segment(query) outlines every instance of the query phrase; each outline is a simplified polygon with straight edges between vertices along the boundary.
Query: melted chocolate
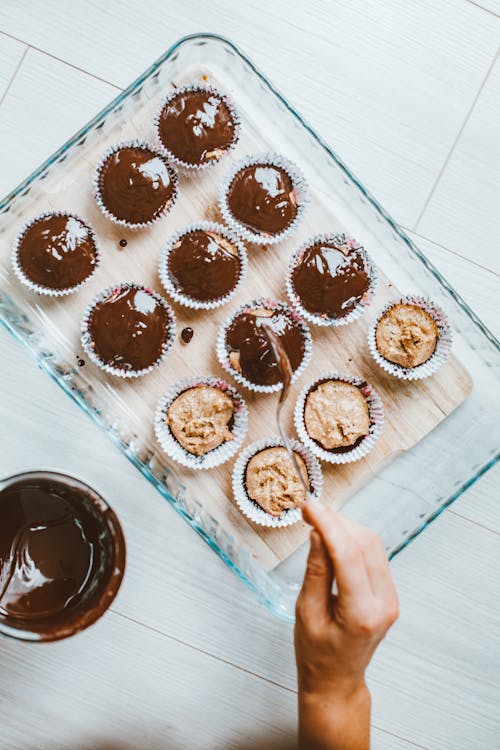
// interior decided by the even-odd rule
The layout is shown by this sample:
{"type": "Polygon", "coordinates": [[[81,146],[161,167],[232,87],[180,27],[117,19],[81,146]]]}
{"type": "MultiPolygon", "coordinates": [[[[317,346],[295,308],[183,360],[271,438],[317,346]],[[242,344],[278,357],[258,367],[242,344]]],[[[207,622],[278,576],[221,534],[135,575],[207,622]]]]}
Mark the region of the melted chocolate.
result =
{"type": "Polygon", "coordinates": [[[18,258],[20,267],[27,278],[45,288],[57,290],[69,289],[81,283],[92,274],[97,262],[97,251],[90,228],[76,217],[54,215],[40,219],[31,225],[24,234],[19,245],[18,258]]]}
{"type": "Polygon", "coordinates": [[[119,242],[120,247],[124,248],[125,247],[127,246],[127,240],[123,239],[122,238],[119,242]]]}
{"type": "Polygon", "coordinates": [[[196,230],[186,234],[175,243],[169,255],[168,264],[168,269],[177,291],[196,300],[205,301],[215,300],[228,294],[237,284],[240,273],[240,263],[237,249],[224,237],[214,232],[209,232],[202,230],[196,230]]]}
{"type": "Polygon", "coordinates": [[[6,481],[0,492],[0,630],[31,639],[50,640],[67,636],[91,624],[106,610],[117,592],[123,575],[125,559],[125,544],[117,518],[100,497],[75,480],[60,475],[41,472],[18,476],[6,481]]]}
{"type": "Polygon", "coordinates": [[[98,186],[103,204],[114,217],[132,224],[144,224],[158,217],[175,195],[176,187],[173,173],[167,162],[157,153],[146,148],[136,147],[124,147],[115,152],[106,159],[99,172],[98,186]]]}
{"type": "Polygon", "coordinates": [[[208,91],[196,90],[194,91],[181,92],[167,103],[160,114],[158,127],[161,142],[175,157],[189,164],[201,164],[219,159],[235,140],[235,123],[229,107],[221,97],[208,91]]]}
{"type": "MultiPolygon", "coordinates": [[[[299,327],[284,313],[276,310],[269,318],[256,312],[244,312],[236,316],[226,332],[226,345],[230,354],[234,353],[239,355],[239,368],[244,376],[251,382],[258,385],[273,385],[281,381],[280,367],[273,350],[271,342],[263,327],[264,323],[276,334],[286,353],[293,371],[297,370],[301,363],[305,352],[305,344],[303,335],[299,327]]],[[[234,354],[232,360],[233,367],[234,354]]]]}
{"type": "Polygon", "coordinates": [[[181,332],[181,338],[184,343],[187,344],[192,340],[194,333],[193,329],[190,327],[185,327],[181,332]]]}
{"type": "Polygon", "coordinates": [[[266,164],[255,164],[242,168],[235,176],[229,188],[227,198],[228,206],[235,219],[253,231],[272,236],[278,234],[287,228],[293,221],[297,214],[297,206],[295,192],[292,180],[286,171],[278,166],[266,164]]]}
{"type": "Polygon", "coordinates": [[[111,292],[107,297],[96,304],[90,315],[88,327],[94,351],[103,362],[117,369],[129,371],[140,371],[154,364],[161,356],[169,336],[169,316],[166,308],[145,289],[124,285],[111,292]]]}
{"type": "Polygon", "coordinates": [[[311,313],[330,318],[343,318],[356,307],[369,288],[370,280],[365,265],[363,254],[360,250],[331,242],[319,242],[306,249],[301,260],[292,272],[292,283],[303,307],[311,313]]]}

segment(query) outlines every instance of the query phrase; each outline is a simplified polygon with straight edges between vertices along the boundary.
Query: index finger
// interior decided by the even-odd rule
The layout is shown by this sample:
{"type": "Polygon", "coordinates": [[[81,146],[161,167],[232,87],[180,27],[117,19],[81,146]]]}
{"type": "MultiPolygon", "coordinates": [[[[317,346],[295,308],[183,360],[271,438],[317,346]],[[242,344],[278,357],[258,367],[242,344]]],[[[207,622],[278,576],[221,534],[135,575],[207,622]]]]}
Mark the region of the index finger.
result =
{"type": "Polygon", "coordinates": [[[361,595],[371,595],[371,588],[362,551],[356,540],[343,524],[338,523],[336,513],[318,502],[311,501],[305,504],[302,509],[303,518],[319,532],[333,564],[335,577],[337,584],[339,597],[345,596],[357,598],[361,595]]]}

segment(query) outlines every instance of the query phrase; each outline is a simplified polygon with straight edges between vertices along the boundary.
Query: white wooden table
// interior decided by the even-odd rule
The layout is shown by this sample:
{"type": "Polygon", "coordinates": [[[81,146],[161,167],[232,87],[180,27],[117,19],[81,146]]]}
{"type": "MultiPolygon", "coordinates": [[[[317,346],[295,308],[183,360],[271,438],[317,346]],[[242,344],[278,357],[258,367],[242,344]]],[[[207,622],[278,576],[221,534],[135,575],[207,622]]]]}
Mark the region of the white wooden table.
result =
{"type": "MultiPolygon", "coordinates": [[[[65,0],[2,0],[0,7],[0,191],[3,195],[182,34],[210,30],[230,37],[245,50],[335,149],[498,336],[500,332],[498,309],[500,254],[500,0],[312,0],[308,3],[222,0],[203,1],[65,0]]],[[[183,748],[291,748],[295,741],[295,683],[291,627],[271,617],[126,460],[37,367],[3,330],[0,335],[0,475],[35,467],[51,467],[79,475],[104,492],[121,517],[128,540],[128,568],[123,587],[110,612],[97,625],[71,640],[41,647],[0,639],[0,747],[4,750],[179,750],[183,748]]],[[[374,701],[373,746],[381,750],[472,750],[500,748],[500,470],[493,469],[479,481],[392,563],[401,598],[401,618],[376,656],[369,674],[374,701]]]]}

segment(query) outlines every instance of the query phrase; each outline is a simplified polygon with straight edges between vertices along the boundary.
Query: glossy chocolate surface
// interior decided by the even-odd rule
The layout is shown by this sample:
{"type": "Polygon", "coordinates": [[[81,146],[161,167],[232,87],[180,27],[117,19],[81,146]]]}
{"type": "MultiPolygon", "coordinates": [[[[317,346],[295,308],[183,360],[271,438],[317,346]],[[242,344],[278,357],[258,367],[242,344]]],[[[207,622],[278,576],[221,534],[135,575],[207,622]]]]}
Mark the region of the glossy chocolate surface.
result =
{"type": "Polygon", "coordinates": [[[197,165],[216,160],[228,149],[235,139],[235,123],[229,107],[219,95],[203,90],[193,90],[179,93],[164,106],[159,118],[159,134],[161,142],[175,157],[189,164],[197,165]]]}
{"type": "Polygon", "coordinates": [[[260,309],[254,312],[244,312],[236,316],[226,332],[226,345],[233,364],[234,360],[234,354],[239,355],[239,368],[244,376],[251,382],[258,385],[273,385],[281,381],[280,365],[275,355],[270,341],[263,327],[264,323],[275,333],[286,352],[293,371],[297,370],[301,363],[305,352],[305,344],[302,332],[297,324],[281,311],[274,311],[271,316],[262,315],[260,309]]]}
{"type": "Polygon", "coordinates": [[[197,300],[204,301],[215,300],[224,296],[234,289],[238,281],[241,267],[237,248],[224,237],[214,232],[208,232],[204,230],[196,230],[186,234],[175,243],[170,252],[168,260],[168,269],[173,283],[178,292],[197,300]]]}
{"type": "Polygon", "coordinates": [[[95,621],[107,608],[118,589],[124,569],[125,551],[123,536],[116,516],[100,497],[80,483],[56,474],[32,473],[7,480],[0,492],[0,630],[24,638],[49,640],[70,635],[95,621]]]}
{"type": "Polygon", "coordinates": [[[97,262],[97,252],[92,233],[87,225],[76,217],[52,215],[38,220],[30,226],[24,234],[19,244],[18,257],[19,264],[25,276],[37,285],[50,289],[58,290],[69,289],[78,285],[92,274],[97,262]]]}
{"type": "Polygon", "coordinates": [[[181,332],[181,338],[184,344],[189,344],[192,339],[194,335],[194,331],[190,326],[183,328],[181,332]]]}
{"type": "Polygon", "coordinates": [[[227,201],[229,209],[236,220],[255,232],[272,236],[278,234],[287,228],[293,221],[297,214],[297,206],[294,186],[291,178],[282,167],[266,164],[255,164],[242,168],[235,176],[228,190],[227,201]]]}
{"type": "Polygon", "coordinates": [[[336,245],[331,242],[319,242],[306,249],[301,260],[292,272],[292,284],[304,308],[311,313],[330,318],[342,318],[354,309],[368,290],[370,285],[370,279],[365,267],[364,257],[360,249],[350,248],[345,245],[336,245]]]}
{"type": "Polygon", "coordinates": [[[98,180],[98,186],[102,201],[107,210],[116,218],[134,224],[143,224],[155,219],[160,215],[175,195],[176,187],[172,170],[161,156],[147,148],[131,147],[124,147],[108,157],[100,169],[98,180]]]}
{"type": "Polygon", "coordinates": [[[169,316],[166,308],[143,288],[124,286],[112,291],[105,299],[98,302],[90,314],[88,328],[94,350],[101,361],[117,369],[129,371],[140,371],[154,364],[161,356],[169,336],[169,316]]]}

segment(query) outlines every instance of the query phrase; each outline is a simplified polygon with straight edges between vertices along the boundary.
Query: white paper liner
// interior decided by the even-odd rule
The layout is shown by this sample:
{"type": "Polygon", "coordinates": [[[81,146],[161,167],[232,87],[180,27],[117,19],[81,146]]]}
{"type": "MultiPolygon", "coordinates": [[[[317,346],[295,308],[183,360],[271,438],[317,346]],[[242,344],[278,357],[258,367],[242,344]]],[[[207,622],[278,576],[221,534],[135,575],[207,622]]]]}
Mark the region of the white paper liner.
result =
{"type": "Polygon", "coordinates": [[[77,215],[71,212],[65,211],[47,211],[34,217],[24,224],[14,240],[11,256],[11,262],[13,270],[20,282],[31,290],[39,294],[54,297],[60,297],[75,293],[77,291],[92,278],[100,264],[100,251],[95,232],[88,222],[82,219],[77,215]],[[89,232],[95,248],[95,264],[93,270],[85,279],[75,286],[62,289],[52,289],[38,284],[34,282],[26,276],[19,262],[19,254],[20,248],[24,235],[31,226],[44,219],[52,217],[62,217],[73,218],[85,225],[89,232]]]}
{"type": "Polygon", "coordinates": [[[169,239],[160,256],[158,269],[162,285],[170,297],[178,303],[189,308],[197,310],[203,309],[208,310],[223,306],[236,294],[246,274],[248,262],[246,250],[239,238],[224,225],[212,222],[203,221],[185,226],[176,231],[169,239]],[[216,233],[222,236],[237,248],[240,262],[240,273],[239,278],[234,288],[224,296],[217,299],[206,301],[198,300],[180,292],[176,289],[168,269],[168,259],[174,245],[183,236],[197,230],[216,233]]]}
{"type": "Polygon", "coordinates": [[[231,365],[229,358],[229,352],[226,346],[226,333],[235,318],[240,314],[259,307],[278,311],[287,315],[299,328],[302,334],[304,342],[304,353],[301,363],[292,375],[291,382],[296,382],[308,365],[312,355],[312,339],[308,326],[296,310],[283,302],[266,298],[259,298],[243,305],[233,311],[222,324],[219,330],[216,346],[217,357],[221,365],[236,381],[244,386],[249,390],[258,393],[271,393],[280,391],[282,387],[281,382],[270,385],[261,385],[252,383],[241,373],[235,370],[231,365]]]}
{"type": "Polygon", "coordinates": [[[370,256],[356,240],[345,233],[335,234],[323,233],[310,238],[297,249],[290,258],[286,279],[286,287],[288,296],[291,302],[306,320],[315,325],[325,327],[335,327],[348,325],[361,317],[372,302],[377,288],[377,273],[376,268],[370,256]],[[294,270],[305,253],[311,246],[323,242],[341,246],[345,245],[360,252],[363,258],[365,269],[369,277],[369,288],[352,311],[343,317],[333,318],[310,312],[304,307],[294,288],[292,276],[294,270]]]}
{"type": "Polygon", "coordinates": [[[237,390],[221,378],[204,376],[192,376],[176,382],[160,399],[157,406],[154,419],[154,428],[157,439],[164,452],[177,463],[192,469],[211,469],[224,463],[237,453],[247,433],[248,417],[248,412],[245,402],[237,390]],[[176,439],[165,421],[168,408],[179,395],[187,390],[203,385],[217,388],[228,395],[232,400],[235,408],[233,416],[233,439],[223,443],[203,456],[197,456],[184,449],[176,439]]]}
{"type": "Polygon", "coordinates": [[[400,379],[410,381],[419,380],[433,375],[444,363],[449,357],[452,347],[452,332],[446,315],[440,307],[428,298],[415,295],[405,295],[390,302],[383,308],[370,328],[368,335],[368,343],[370,352],[373,358],[384,371],[400,379]],[[384,314],[393,306],[400,303],[418,306],[425,310],[434,320],[438,329],[438,336],[435,351],[427,361],[413,368],[406,368],[385,359],[379,352],[376,345],[376,330],[378,323],[384,314]]]}
{"type": "Polygon", "coordinates": [[[162,152],[154,146],[147,142],[138,140],[119,142],[106,151],[98,163],[94,171],[92,184],[93,194],[97,204],[102,214],[109,220],[123,228],[130,230],[142,230],[151,226],[165,216],[171,209],[177,200],[179,189],[178,175],[173,165],[168,162],[162,152]],[[164,208],[157,216],[146,222],[134,223],[117,217],[108,210],[102,198],[99,185],[99,178],[100,172],[108,158],[118,151],[125,148],[136,148],[151,151],[165,163],[173,186],[173,194],[164,208]]]}
{"type": "Polygon", "coordinates": [[[176,326],[174,312],[164,298],[154,291],[147,287],[139,284],[124,282],[108,287],[95,297],[85,310],[81,325],[81,342],[84,350],[92,362],[108,374],[123,378],[134,378],[141,377],[151,372],[163,362],[174,342],[176,326]],[[126,370],[114,367],[102,361],[96,353],[94,349],[91,333],[89,329],[90,316],[95,306],[111,294],[111,293],[125,288],[141,290],[152,296],[167,311],[168,321],[167,339],[164,343],[162,352],[159,358],[149,366],[140,370],[126,370]]]}
{"type": "Polygon", "coordinates": [[[230,151],[232,151],[238,142],[241,128],[240,116],[232,98],[212,85],[203,83],[194,83],[175,88],[164,97],[159,108],[156,113],[153,124],[155,142],[158,148],[170,162],[174,163],[185,170],[202,170],[219,163],[230,151]],[[234,123],[233,136],[233,140],[218,158],[194,164],[185,161],[180,158],[165,145],[161,139],[159,126],[161,113],[167,104],[180,94],[186,93],[193,91],[204,91],[217,97],[225,103],[231,114],[234,123]]]}
{"type": "Polygon", "coordinates": [[[295,232],[303,216],[309,202],[309,189],[304,176],[295,164],[279,154],[270,152],[249,155],[232,166],[225,176],[220,187],[219,196],[219,207],[224,220],[243,240],[260,245],[269,245],[281,242],[295,232]],[[228,192],[234,178],[239,171],[254,164],[262,164],[281,167],[290,177],[294,187],[297,200],[297,213],[294,219],[287,228],[275,235],[269,235],[253,231],[236,219],[230,211],[227,199],[228,192]]]}
{"type": "MultiPolygon", "coordinates": [[[[262,526],[276,528],[290,526],[302,520],[301,508],[299,507],[285,511],[278,517],[271,515],[249,498],[246,489],[245,477],[247,464],[256,453],[271,447],[284,447],[281,438],[277,436],[272,436],[250,444],[240,453],[233,468],[232,481],[233,494],[236,504],[244,515],[255,523],[262,526]]],[[[323,478],[319,463],[312,453],[303,445],[294,439],[290,439],[290,444],[293,450],[303,459],[306,466],[309,479],[310,489],[306,502],[319,500],[323,484],[323,478]]]]}
{"type": "Polygon", "coordinates": [[[373,387],[361,378],[339,373],[325,373],[303,388],[297,400],[294,412],[294,423],[300,441],[310,449],[317,457],[326,462],[334,464],[343,464],[355,462],[367,455],[374,447],[380,435],[384,421],[383,405],[380,397],[373,387]],[[343,381],[359,387],[367,402],[370,422],[369,434],[361,440],[359,444],[351,450],[343,452],[338,452],[326,450],[309,436],[306,429],[304,418],[304,412],[307,395],[317,385],[326,380],[343,381]]]}

